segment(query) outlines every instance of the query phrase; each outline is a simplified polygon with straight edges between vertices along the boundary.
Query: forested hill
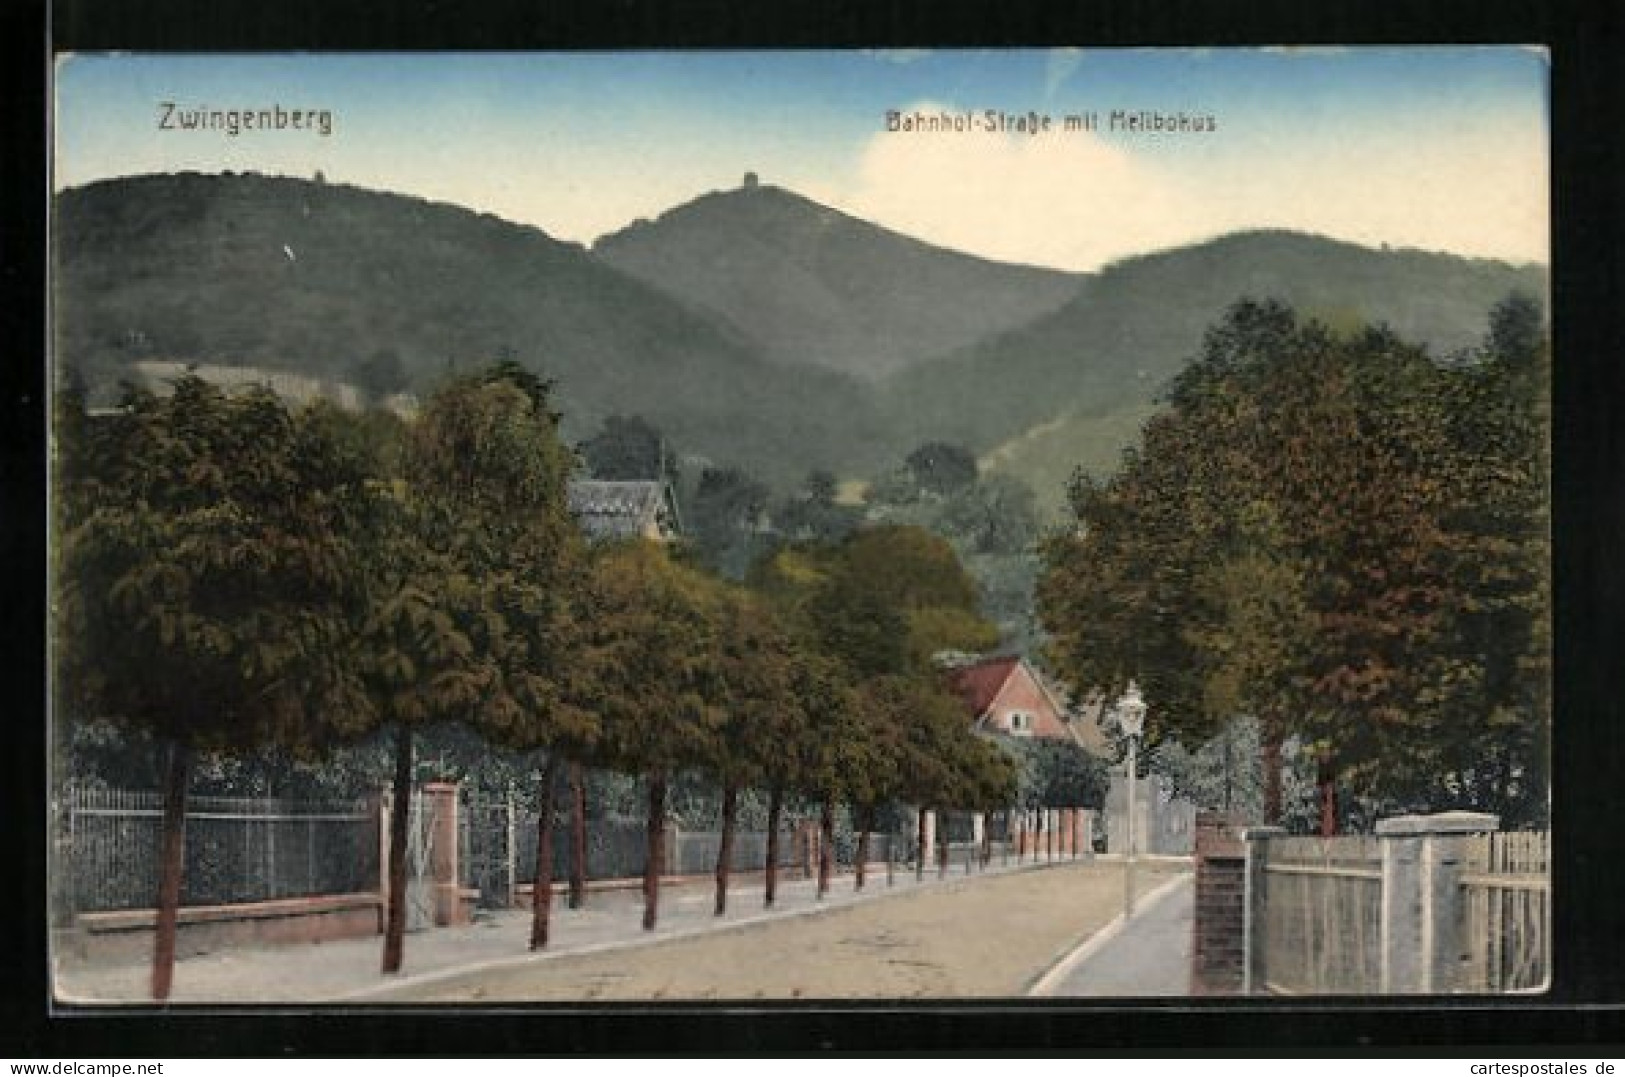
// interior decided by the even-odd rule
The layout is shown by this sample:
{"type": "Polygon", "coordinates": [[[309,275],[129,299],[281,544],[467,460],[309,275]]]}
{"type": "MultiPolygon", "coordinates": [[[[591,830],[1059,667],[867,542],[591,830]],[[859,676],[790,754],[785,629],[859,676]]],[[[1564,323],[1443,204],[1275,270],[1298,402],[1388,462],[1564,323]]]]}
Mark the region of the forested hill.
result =
{"type": "Polygon", "coordinates": [[[732,324],[782,362],[815,366],[871,378],[890,374],[1029,322],[1056,309],[1076,293],[1084,277],[1055,270],[998,263],[937,247],[852,217],[786,190],[748,180],[744,187],[709,194],[598,240],[592,250],[604,261],[732,324]]]}
{"type": "Polygon", "coordinates": [[[362,363],[399,371],[406,388],[423,389],[449,369],[508,354],[555,380],[571,432],[579,437],[610,413],[644,414],[687,451],[746,465],[774,481],[796,482],[812,465],[861,474],[882,460],[874,409],[856,381],[820,370],[786,368],[720,322],[605,265],[578,245],[555,241],[540,231],[445,204],[305,180],[245,175],[182,174],[112,180],[62,192],[53,223],[59,359],[104,392],[139,359],[161,359],[245,366],[350,380],[362,363]]]}
{"type": "Polygon", "coordinates": [[[1126,260],[1096,274],[1072,301],[1048,316],[894,378],[887,387],[893,406],[905,408],[915,440],[952,434],[981,453],[1020,433],[1071,416],[1110,417],[1143,408],[1199,348],[1205,329],[1239,298],[1277,299],[1338,329],[1382,322],[1441,356],[1481,341],[1491,307],[1515,289],[1542,298],[1547,290],[1545,269],[1410,250],[1373,249],[1311,235],[1260,230],[1126,260]]]}
{"type": "Polygon", "coordinates": [[[1490,307],[1513,290],[1545,295],[1545,270],[1410,251],[1377,250],[1286,232],[1248,233],[1136,258],[1087,276],[1008,266],[932,248],[767,186],[714,194],[599,242],[595,253],[529,228],[445,204],[306,179],[187,174],[110,180],[61,193],[54,216],[57,358],[105,394],[141,359],[244,366],[423,392],[448,370],[510,357],[555,380],[569,438],[587,437],[609,414],[643,415],[682,452],[741,467],[784,490],[818,467],[844,478],[869,479],[928,439],[959,443],[1032,486],[1053,507],[1073,466],[1109,469],[1170,376],[1198,351],[1204,330],[1238,297],[1279,298],[1336,326],[1381,321],[1443,354],[1481,339],[1490,307]]]}

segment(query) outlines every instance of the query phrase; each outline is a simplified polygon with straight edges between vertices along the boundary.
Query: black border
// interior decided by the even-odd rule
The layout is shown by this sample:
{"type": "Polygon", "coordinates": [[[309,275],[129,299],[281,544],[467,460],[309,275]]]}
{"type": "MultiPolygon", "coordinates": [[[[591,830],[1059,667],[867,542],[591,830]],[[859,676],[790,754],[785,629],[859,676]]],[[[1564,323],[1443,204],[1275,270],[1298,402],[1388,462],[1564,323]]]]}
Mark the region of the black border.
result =
{"type": "Polygon", "coordinates": [[[0,234],[0,339],[6,343],[0,471],[6,493],[0,527],[8,585],[0,612],[13,688],[2,765],[6,833],[25,855],[4,892],[10,930],[0,932],[0,982],[6,993],[0,1052],[39,1059],[144,1056],[556,1054],[1087,1053],[1319,1054],[1464,1052],[1517,1047],[1542,1055],[1625,1044],[1625,820],[1614,809],[1625,764],[1625,717],[1619,701],[1625,627],[1625,568],[1615,537],[1625,534],[1625,433],[1615,433],[1611,413],[1621,394],[1625,161],[1625,18],[1613,0],[1376,3],[1372,0],[1213,2],[1171,0],[1063,5],[1030,0],[978,4],[848,0],[743,4],[740,0],[289,0],[60,0],[25,0],[0,11],[0,31],[21,56],[6,66],[5,231],[0,234]],[[1051,1002],[944,1005],[777,1005],[746,1010],[697,1006],[524,1011],[141,1011],[119,1015],[48,1016],[44,937],[43,632],[44,611],[43,358],[46,74],[52,49],[186,51],[693,48],[900,46],[1543,43],[1552,53],[1554,162],[1555,492],[1558,741],[1554,748],[1558,965],[1553,993],[1541,999],[1296,1002],[1181,1001],[1128,1007],[1051,1002]]]}

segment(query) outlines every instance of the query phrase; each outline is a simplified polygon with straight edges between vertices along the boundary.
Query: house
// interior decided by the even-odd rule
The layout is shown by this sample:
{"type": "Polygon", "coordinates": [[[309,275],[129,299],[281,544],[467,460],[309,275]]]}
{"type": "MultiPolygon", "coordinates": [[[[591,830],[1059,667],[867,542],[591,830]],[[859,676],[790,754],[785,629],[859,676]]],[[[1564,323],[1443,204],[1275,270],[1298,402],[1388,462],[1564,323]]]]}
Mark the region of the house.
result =
{"type": "Polygon", "coordinates": [[[669,483],[661,481],[622,481],[574,480],[569,483],[567,493],[568,508],[590,540],[599,541],[641,537],[660,542],[673,541],[682,531],[674,493],[669,483]]]}
{"type": "Polygon", "coordinates": [[[1109,755],[1107,741],[1096,722],[1072,715],[1057,691],[1046,683],[1042,675],[1021,656],[999,656],[970,662],[948,670],[949,685],[964,703],[977,731],[1014,738],[1054,739],[1075,743],[1097,755],[1109,755]]]}

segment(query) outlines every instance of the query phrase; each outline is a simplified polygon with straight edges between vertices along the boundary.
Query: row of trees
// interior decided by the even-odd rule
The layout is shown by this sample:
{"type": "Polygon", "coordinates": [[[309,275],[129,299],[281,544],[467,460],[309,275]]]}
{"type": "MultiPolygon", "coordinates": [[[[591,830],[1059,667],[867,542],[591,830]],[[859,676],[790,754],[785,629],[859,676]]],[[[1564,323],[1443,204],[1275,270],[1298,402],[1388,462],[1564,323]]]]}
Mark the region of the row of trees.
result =
{"type": "Polygon", "coordinates": [[[1495,308],[1486,341],[1476,352],[1442,362],[1380,327],[1336,334],[1276,303],[1241,303],[1208,333],[1201,356],[1173,382],[1165,410],[1151,420],[1117,476],[1102,484],[1079,475],[1071,490],[1072,527],[1046,543],[1038,601],[1060,668],[1079,683],[1118,686],[1136,677],[1146,688],[1155,735],[1200,745],[1235,714],[1259,718],[1266,818],[1280,818],[1281,745],[1291,737],[1306,747],[1318,764],[1321,831],[1337,829],[1339,787],[1390,809],[1458,807],[1495,811],[1512,824],[1537,821],[1545,811],[1550,669],[1547,401],[1549,354],[1538,304],[1516,295],[1495,308]]]}
{"type": "MultiPolygon", "coordinates": [[[[935,650],[975,648],[993,637],[976,612],[975,590],[945,543],[913,527],[884,527],[782,549],[744,585],[719,578],[675,552],[641,541],[587,549],[565,506],[574,456],[560,443],[547,385],[512,362],[448,381],[409,422],[384,412],[347,413],[324,403],[293,412],[266,392],[230,395],[190,377],[164,397],[132,390],[116,412],[92,417],[75,391],[63,392],[56,427],[56,706],[58,715],[117,716],[167,744],[160,895],[151,993],[170,993],[189,769],[198,750],[237,752],[268,744],[314,757],[383,729],[394,730],[394,802],[407,805],[414,773],[414,736],[438,722],[464,723],[492,745],[540,754],[537,880],[531,946],[547,944],[553,805],[563,767],[573,771],[577,819],[582,765],[643,774],[649,794],[645,927],[655,926],[667,784],[678,770],[706,771],[723,787],[724,837],[718,863],[717,912],[724,911],[737,794],[749,786],[768,790],[773,836],[786,794],[817,798],[827,832],[837,801],[852,804],[864,846],[878,807],[892,801],[983,811],[1013,802],[1016,767],[998,748],[973,736],[929,660],[935,650]]],[[[405,928],[407,811],[393,812],[383,971],[400,969],[405,928]]],[[[769,850],[766,899],[772,903],[777,850],[769,850]]],[[[818,887],[828,889],[831,864],[826,853],[818,887]]]]}

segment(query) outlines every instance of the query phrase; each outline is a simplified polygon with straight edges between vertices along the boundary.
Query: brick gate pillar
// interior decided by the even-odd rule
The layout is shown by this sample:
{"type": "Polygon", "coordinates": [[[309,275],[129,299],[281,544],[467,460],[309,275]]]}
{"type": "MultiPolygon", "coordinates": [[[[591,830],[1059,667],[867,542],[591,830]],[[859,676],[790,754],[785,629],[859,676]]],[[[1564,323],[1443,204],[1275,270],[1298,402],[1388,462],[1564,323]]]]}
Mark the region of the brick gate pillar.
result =
{"type": "Polygon", "coordinates": [[[1243,987],[1245,968],[1245,887],[1246,849],[1239,819],[1219,813],[1199,813],[1196,818],[1195,859],[1196,864],[1191,979],[1192,995],[1239,994],[1243,987]]]}

